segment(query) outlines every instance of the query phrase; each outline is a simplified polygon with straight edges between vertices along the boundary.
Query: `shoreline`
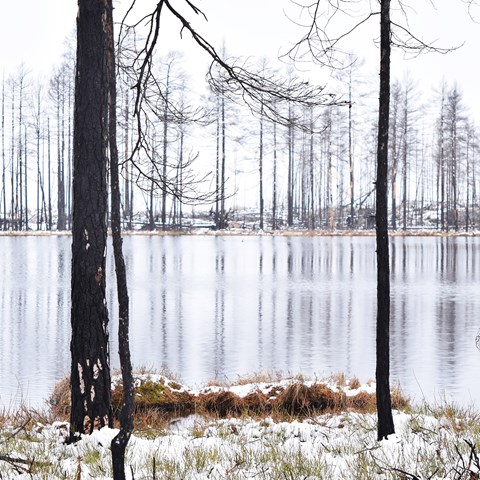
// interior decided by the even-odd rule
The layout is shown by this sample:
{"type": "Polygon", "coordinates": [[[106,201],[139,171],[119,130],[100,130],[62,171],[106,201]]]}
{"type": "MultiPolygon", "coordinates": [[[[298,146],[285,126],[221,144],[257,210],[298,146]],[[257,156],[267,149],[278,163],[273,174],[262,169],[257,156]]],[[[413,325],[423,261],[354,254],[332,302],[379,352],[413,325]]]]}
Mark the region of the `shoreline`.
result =
{"type": "MultiPolygon", "coordinates": [[[[255,236],[261,237],[263,236],[296,237],[374,237],[376,234],[375,230],[290,230],[257,230],[237,229],[215,230],[195,229],[185,230],[180,231],[174,230],[126,230],[122,231],[122,237],[147,236],[255,236]]],[[[457,232],[453,231],[421,230],[388,230],[388,237],[480,237],[480,230],[468,232],[462,231],[457,232]]],[[[9,230],[7,231],[0,231],[0,237],[47,237],[51,236],[64,237],[71,237],[71,231],[46,231],[42,230],[16,231],[9,230]]],[[[111,237],[111,230],[108,230],[108,236],[111,237]]]]}

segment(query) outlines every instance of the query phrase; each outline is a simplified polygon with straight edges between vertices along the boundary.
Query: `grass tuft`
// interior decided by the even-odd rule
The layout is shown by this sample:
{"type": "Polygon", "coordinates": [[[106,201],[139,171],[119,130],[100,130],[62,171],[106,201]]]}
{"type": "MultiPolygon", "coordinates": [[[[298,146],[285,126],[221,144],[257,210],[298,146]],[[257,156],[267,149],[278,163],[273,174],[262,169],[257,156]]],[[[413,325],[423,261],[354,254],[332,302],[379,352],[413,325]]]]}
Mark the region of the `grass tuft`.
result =
{"type": "MultiPolygon", "coordinates": [[[[164,428],[172,418],[183,417],[196,413],[217,418],[222,418],[252,416],[258,418],[272,416],[280,421],[306,418],[327,412],[336,414],[346,411],[352,411],[360,413],[373,413],[376,407],[375,394],[362,391],[359,380],[355,377],[349,380],[342,374],[337,374],[328,380],[329,385],[317,381],[312,384],[303,377],[298,376],[286,381],[281,379],[280,374],[258,374],[240,379],[238,384],[211,385],[197,393],[191,392],[178,381],[172,381],[161,373],[149,370],[136,374],[135,398],[136,408],[134,418],[136,429],[143,431],[151,429],[158,431],[164,428]],[[228,389],[248,384],[252,384],[252,391],[243,397],[228,389]],[[356,393],[351,391],[361,389],[356,393]]],[[[68,422],[70,408],[69,401],[70,391],[68,379],[63,379],[56,386],[50,399],[51,417],[68,422]]],[[[117,377],[112,385],[112,402],[114,413],[118,417],[122,402],[122,382],[117,377]]],[[[392,389],[392,408],[404,410],[410,403],[397,386],[392,389]]]]}

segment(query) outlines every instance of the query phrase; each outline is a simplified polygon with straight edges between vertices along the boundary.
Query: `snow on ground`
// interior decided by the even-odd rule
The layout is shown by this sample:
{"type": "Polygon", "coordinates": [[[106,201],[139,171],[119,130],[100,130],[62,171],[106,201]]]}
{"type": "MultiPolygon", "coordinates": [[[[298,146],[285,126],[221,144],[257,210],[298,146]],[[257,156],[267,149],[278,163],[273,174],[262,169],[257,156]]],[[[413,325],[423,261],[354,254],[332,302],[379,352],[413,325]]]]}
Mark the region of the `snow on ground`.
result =
{"type": "MultiPolygon", "coordinates": [[[[460,437],[432,417],[413,418],[405,413],[395,412],[396,434],[381,442],[376,442],[376,421],[374,415],[359,414],[325,415],[303,421],[282,422],[276,423],[270,418],[257,421],[245,418],[212,421],[194,415],[174,422],[170,428],[154,438],[144,438],[138,433],[132,436],[127,451],[127,478],[144,479],[148,478],[171,479],[306,479],[459,478],[471,478],[454,476],[454,463],[462,464],[453,449],[454,445],[462,443],[460,437]],[[400,471],[418,477],[401,477],[400,471]]],[[[67,424],[57,423],[43,427],[38,425],[37,431],[32,434],[32,447],[35,451],[35,460],[55,464],[55,472],[47,478],[111,479],[111,474],[109,445],[117,430],[106,428],[84,436],[75,445],[65,445],[63,441],[68,431],[67,424]]],[[[46,478],[41,474],[9,476],[4,465],[0,465],[1,478],[46,478]]],[[[462,461],[466,462],[469,456],[466,452],[462,461]]],[[[479,471],[472,466],[473,473],[479,471]]]]}
{"type": "MultiPolygon", "coordinates": [[[[255,420],[247,417],[218,420],[197,415],[173,419],[166,429],[159,431],[136,432],[131,438],[127,450],[127,479],[263,479],[267,480],[284,479],[366,479],[423,478],[441,479],[478,478],[479,467],[472,450],[464,440],[470,438],[474,445],[480,443],[480,429],[471,426],[478,425],[478,417],[473,410],[465,410],[455,418],[451,409],[447,408],[439,415],[439,410],[425,408],[407,413],[394,411],[396,433],[380,443],[376,439],[376,415],[350,412],[322,415],[302,420],[276,421],[269,417],[255,420]],[[472,476],[459,476],[459,471],[472,472],[472,476]]],[[[14,429],[3,428],[0,435],[0,478],[73,478],[77,480],[112,478],[109,444],[119,430],[106,428],[83,436],[76,444],[66,445],[65,440],[68,434],[68,424],[60,422],[47,425],[38,424],[27,434],[13,435],[14,429]],[[2,460],[4,454],[11,458],[34,460],[31,473],[22,473],[14,470],[11,464],[2,460]]],[[[210,386],[196,392],[161,375],[146,374],[146,378],[163,382],[176,390],[196,393],[229,390],[244,397],[253,391],[270,391],[273,384],[286,386],[295,379],[276,382],[261,381],[243,385],[223,386],[210,386]]],[[[350,394],[375,391],[375,385],[371,383],[354,390],[335,385],[332,379],[331,388],[341,388],[350,394]]]]}

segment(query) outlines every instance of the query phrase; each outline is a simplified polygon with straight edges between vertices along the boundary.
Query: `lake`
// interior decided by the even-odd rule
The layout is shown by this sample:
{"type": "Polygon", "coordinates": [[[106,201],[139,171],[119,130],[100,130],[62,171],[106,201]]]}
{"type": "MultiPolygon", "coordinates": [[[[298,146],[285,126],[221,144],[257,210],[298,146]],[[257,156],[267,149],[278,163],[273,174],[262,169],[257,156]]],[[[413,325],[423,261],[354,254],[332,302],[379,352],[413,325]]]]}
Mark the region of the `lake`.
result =
{"type": "MultiPolygon", "coordinates": [[[[201,385],[213,379],[232,380],[248,374],[267,371],[324,376],[339,372],[357,376],[362,382],[375,377],[376,258],[374,237],[198,236],[160,236],[137,235],[126,237],[124,243],[130,290],[132,359],[135,367],[165,367],[178,374],[188,386],[201,385]]],[[[391,241],[392,314],[391,325],[391,382],[399,382],[405,393],[419,400],[424,396],[429,400],[447,397],[466,404],[480,399],[480,384],[476,381],[480,365],[480,354],[474,343],[480,325],[480,237],[393,237],[391,241]]],[[[71,238],[64,236],[0,236],[0,350],[0,405],[13,408],[23,401],[33,406],[41,406],[59,379],[70,372],[70,268],[71,238]]],[[[113,263],[109,256],[107,273],[112,367],[118,367],[116,332],[117,326],[113,263]]]]}

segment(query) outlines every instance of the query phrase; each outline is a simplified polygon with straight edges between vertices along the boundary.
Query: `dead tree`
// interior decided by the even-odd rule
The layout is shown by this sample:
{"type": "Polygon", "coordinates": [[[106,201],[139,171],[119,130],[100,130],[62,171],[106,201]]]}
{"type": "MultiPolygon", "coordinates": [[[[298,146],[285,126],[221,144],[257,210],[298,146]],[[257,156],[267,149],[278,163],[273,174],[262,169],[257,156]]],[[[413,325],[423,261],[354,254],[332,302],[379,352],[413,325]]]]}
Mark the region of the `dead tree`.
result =
{"type": "MultiPolygon", "coordinates": [[[[376,197],[376,216],[377,290],[376,384],[378,423],[377,434],[379,441],[394,432],[389,383],[390,369],[389,337],[390,315],[390,285],[387,206],[389,107],[390,97],[390,52],[393,45],[415,54],[433,51],[445,53],[452,49],[436,49],[411,33],[409,29],[391,19],[391,0],[380,0],[380,10],[373,10],[371,2],[365,2],[365,12],[352,11],[358,5],[346,0],[325,3],[318,0],[307,6],[297,3],[311,20],[305,34],[292,48],[287,54],[294,58],[302,58],[310,54],[315,61],[334,69],[342,69],[351,65],[351,57],[342,50],[342,42],[371,19],[376,17],[380,17],[380,84],[377,141],[377,164],[375,185],[376,197]],[[334,36],[329,33],[339,27],[334,36]]],[[[404,1],[399,0],[399,11],[401,16],[406,17],[404,1]]]]}
{"type": "Polygon", "coordinates": [[[113,8],[112,0],[106,0],[106,14],[105,29],[107,46],[106,55],[107,59],[108,91],[108,135],[110,158],[111,199],[111,221],[119,312],[118,340],[123,389],[123,400],[120,415],[120,431],[111,442],[113,472],[115,480],[125,480],[125,468],[124,461],[126,448],[133,429],[134,395],[134,383],[130,353],[129,332],[129,301],[126,268],[123,252],[121,230],[121,198],[119,174],[119,158],[117,144],[117,120],[116,109],[117,105],[116,84],[115,53],[114,37],[113,30],[114,26],[112,12],[113,8]]]}
{"type": "Polygon", "coordinates": [[[77,20],[77,54],[75,88],[74,133],[73,223],[72,230],[72,281],[71,292],[72,300],[71,319],[72,327],[71,352],[72,359],[71,372],[71,436],[73,441],[77,433],[88,433],[104,425],[113,426],[113,419],[111,401],[110,364],[108,340],[108,316],[105,293],[106,287],[107,194],[107,137],[104,133],[108,131],[108,81],[106,65],[106,34],[103,21],[106,10],[105,2],[101,0],[79,0],[77,20]]]}

